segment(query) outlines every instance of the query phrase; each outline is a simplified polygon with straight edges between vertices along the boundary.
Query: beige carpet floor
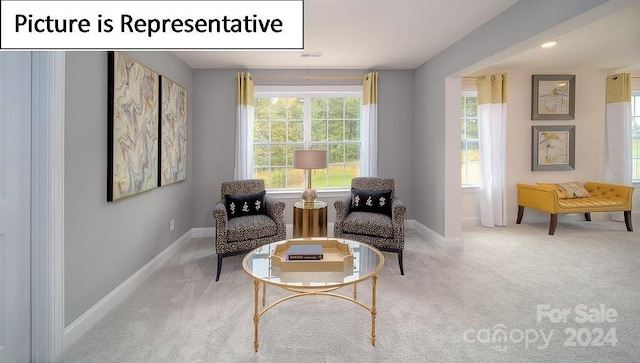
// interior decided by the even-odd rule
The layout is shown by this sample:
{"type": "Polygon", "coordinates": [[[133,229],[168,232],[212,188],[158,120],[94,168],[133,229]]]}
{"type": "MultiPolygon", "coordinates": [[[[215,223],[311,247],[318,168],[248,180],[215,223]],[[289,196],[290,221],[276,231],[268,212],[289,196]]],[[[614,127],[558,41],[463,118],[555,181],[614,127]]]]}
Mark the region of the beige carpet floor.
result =
{"type": "MultiPolygon", "coordinates": [[[[267,312],[260,321],[260,351],[253,352],[253,283],[241,268],[242,255],[225,259],[220,282],[215,282],[216,261],[213,239],[193,239],[173,258],[151,276],[146,283],[112,311],[61,356],[58,362],[640,362],[640,232],[626,233],[623,222],[561,222],[554,236],[547,236],[547,224],[527,224],[498,228],[469,227],[464,230],[464,250],[441,249],[412,230],[407,233],[405,255],[405,276],[400,276],[396,256],[385,252],[386,262],[378,281],[377,343],[374,348],[370,343],[370,314],[362,308],[341,299],[316,296],[290,300],[267,312]]],[[[359,299],[370,300],[370,283],[359,286],[359,299]]],[[[272,287],[267,293],[270,300],[284,296],[284,292],[272,287]]]]}

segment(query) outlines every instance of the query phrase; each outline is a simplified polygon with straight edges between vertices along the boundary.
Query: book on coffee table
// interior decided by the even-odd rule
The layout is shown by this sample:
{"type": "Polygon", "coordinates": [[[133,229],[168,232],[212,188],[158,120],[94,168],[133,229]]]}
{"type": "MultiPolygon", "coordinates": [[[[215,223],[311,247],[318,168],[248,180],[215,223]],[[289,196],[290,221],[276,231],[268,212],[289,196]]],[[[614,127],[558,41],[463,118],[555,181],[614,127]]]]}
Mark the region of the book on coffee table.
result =
{"type": "Polygon", "coordinates": [[[323,256],[323,249],[322,245],[318,244],[310,244],[312,245],[304,244],[298,245],[291,245],[287,252],[287,260],[322,260],[323,256]]]}

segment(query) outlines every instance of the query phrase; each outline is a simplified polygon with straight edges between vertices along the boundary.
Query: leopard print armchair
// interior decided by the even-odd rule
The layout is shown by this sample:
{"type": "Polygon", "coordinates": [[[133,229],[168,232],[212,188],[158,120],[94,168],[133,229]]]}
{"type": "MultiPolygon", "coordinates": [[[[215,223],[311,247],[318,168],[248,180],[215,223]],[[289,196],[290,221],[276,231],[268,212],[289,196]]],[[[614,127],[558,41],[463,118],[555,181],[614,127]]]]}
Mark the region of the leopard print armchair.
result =
{"type": "Polygon", "coordinates": [[[351,195],[335,201],[334,206],[336,210],[336,218],[334,226],[334,237],[343,238],[367,243],[383,251],[397,253],[401,275],[404,275],[403,262],[403,254],[405,233],[404,218],[406,211],[406,206],[399,198],[395,197],[395,179],[371,177],[357,177],[352,180],[351,187],[361,190],[374,191],[391,190],[391,216],[381,213],[375,213],[363,211],[351,211],[351,195]]]}
{"type": "Polygon", "coordinates": [[[223,258],[247,252],[258,247],[269,243],[286,239],[286,228],[284,216],[285,203],[267,195],[264,196],[264,213],[228,218],[225,195],[246,195],[259,193],[265,190],[264,179],[251,179],[238,181],[224,182],[221,186],[221,200],[215,206],[213,212],[216,228],[215,245],[217,257],[217,267],[216,282],[220,276],[223,258]]]}

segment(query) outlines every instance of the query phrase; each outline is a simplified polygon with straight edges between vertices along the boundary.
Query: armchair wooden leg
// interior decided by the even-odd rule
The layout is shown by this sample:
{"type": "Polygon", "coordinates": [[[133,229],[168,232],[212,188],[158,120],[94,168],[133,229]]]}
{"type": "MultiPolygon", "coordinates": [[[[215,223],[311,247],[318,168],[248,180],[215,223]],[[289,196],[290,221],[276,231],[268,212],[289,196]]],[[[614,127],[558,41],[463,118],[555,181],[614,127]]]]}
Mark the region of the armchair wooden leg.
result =
{"type": "Polygon", "coordinates": [[[589,212],[585,212],[587,213],[584,213],[586,221],[592,222],[591,221],[591,214],[589,212]]]}
{"type": "Polygon", "coordinates": [[[222,261],[223,257],[222,254],[218,254],[217,257],[217,269],[216,280],[214,281],[218,281],[220,276],[221,271],[222,261]]]}
{"type": "Polygon", "coordinates": [[[625,224],[628,232],[633,232],[633,229],[631,215],[631,211],[624,211],[624,214],[625,224]]]}
{"type": "Polygon", "coordinates": [[[547,234],[552,235],[555,233],[556,226],[557,224],[558,214],[551,214],[550,220],[549,233],[547,234]]]}
{"type": "Polygon", "coordinates": [[[518,208],[517,220],[516,222],[517,224],[521,224],[522,218],[523,218],[524,206],[519,205],[518,208]]]}
{"type": "Polygon", "coordinates": [[[403,250],[399,250],[398,253],[398,258],[401,275],[404,275],[403,264],[403,250]]]}

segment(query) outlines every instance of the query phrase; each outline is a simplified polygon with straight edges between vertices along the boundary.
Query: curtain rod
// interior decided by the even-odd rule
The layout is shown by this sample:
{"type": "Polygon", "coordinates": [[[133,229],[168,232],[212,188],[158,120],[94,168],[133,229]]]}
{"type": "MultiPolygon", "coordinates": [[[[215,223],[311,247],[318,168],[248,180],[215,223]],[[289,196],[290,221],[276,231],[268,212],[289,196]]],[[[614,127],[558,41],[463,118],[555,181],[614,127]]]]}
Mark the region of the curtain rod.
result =
{"type": "MultiPolygon", "coordinates": [[[[364,76],[338,76],[334,75],[324,76],[314,76],[310,75],[302,76],[257,76],[253,75],[254,80],[307,80],[305,81],[314,80],[362,80],[364,76]]],[[[235,79],[239,78],[236,75],[235,79]]]]}
{"type": "Polygon", "coordinates": [[[504,74],[504,72],[501,72],[497,73],[492,73],[480,75],[481,76],[471,77],[470,76],[460,77],[464,80],[466,79],[469,80],[473,80],[488,76],[488,75],[497,74],[504,74]]]}

